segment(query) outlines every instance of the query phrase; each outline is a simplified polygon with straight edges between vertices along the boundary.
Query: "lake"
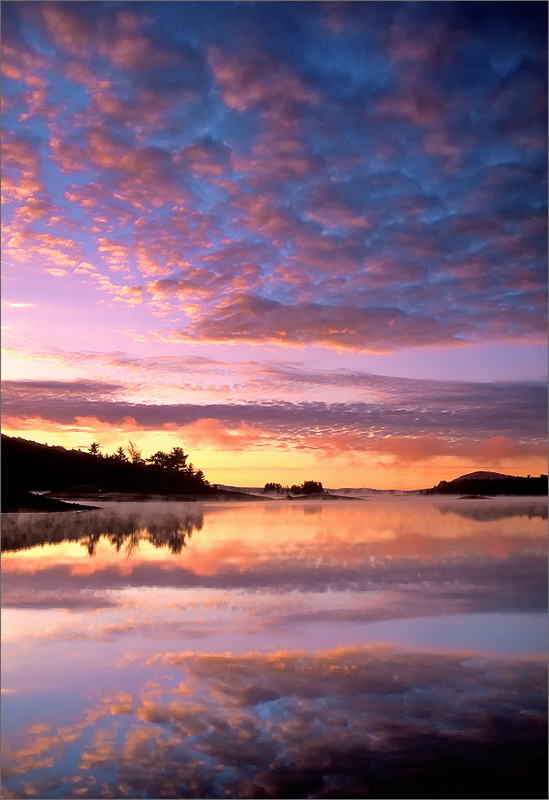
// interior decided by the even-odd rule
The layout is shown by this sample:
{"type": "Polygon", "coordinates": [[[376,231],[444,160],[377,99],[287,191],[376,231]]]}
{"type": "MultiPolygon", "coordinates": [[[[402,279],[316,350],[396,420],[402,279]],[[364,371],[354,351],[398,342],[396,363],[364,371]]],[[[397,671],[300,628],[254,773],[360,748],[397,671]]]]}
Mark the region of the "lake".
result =
{"type": "Polygon", "coordinates": [[[100,510],[54,514],[9,514],[2,521],[2,798],[422,798],[546,797],[547,645],[547,500],[538,498],[493,498],[485,500],[381,495],[366,500],[204,503],[104,503],[100,510]]]}

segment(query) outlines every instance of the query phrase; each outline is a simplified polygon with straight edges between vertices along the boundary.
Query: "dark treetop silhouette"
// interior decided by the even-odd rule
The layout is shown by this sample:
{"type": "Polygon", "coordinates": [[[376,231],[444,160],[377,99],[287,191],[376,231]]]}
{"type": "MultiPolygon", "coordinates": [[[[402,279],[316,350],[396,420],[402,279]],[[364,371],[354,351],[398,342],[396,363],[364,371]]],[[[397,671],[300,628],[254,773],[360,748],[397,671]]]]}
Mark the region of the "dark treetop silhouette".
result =
{"type": "Polygon", "coordinates": [[[102,492],[124,492],[132,491],[174,494],[210,495],[214,492],[201,470],[196,470],[191,463],[187,464],[187,456],[180,447],[174,447],[169,454],[157,453],[146,461],[142,458],[140,449],[132,443],[125,449],[120,447],[112,456],[101,456],[99,443],[93,442],[87,453],[56,446],[48,446],[18,438],[2,435],[2,511],[24,507],[35,508],[41,507],[45,510],[61,510],[50,505],[54,502],[51,498],[48,506],[27,490],[77,490],[80,495],[96,495],[102,492]]]}

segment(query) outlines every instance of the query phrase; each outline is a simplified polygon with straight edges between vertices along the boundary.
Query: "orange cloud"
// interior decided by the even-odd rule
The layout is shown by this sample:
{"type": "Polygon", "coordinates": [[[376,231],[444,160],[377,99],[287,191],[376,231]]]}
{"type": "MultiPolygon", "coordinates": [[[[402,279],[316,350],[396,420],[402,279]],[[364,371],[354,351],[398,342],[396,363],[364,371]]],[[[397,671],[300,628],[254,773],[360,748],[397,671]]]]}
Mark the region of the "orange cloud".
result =
{"type": "Polygon", "coordinates": [[[6,203],[26,201],[28,212],[32,216],[30,203],[41,204],[45,203],[44,199],[35,196],[46,192],[41,179],[40,158],[38,149],[30,139],[10,133],[3,129],[1,141],[2,155],[2,203],[6,203]]]}
{"type": "Polygon", "coordinates": [[[238,450],[252,448],[265,444],[269,438],[269,434],[251,425],[242,424],[235,428],[226,427],[219,420],[204,418],[186,426],[173,425],[168,423],[162,427],[166,431],[175,430],[193,447],[204,447],[222,450],[238,450]]]}
{"type": "Polygon", "coordinates": [[[80,244],[72,240],[46,233],[36,233],[31,228],[26,228],[10,236],[6,240],[3,252],[18,261],[28,262],[29,254],[39,255],[57,267],[76,267],[82,260],[80,244]]]}
{"type": "Polygon", "coordinates": [[[431,433],[425,435],[409,437],[395,436],[374,439],[370,446],[372,450],[392,456],[394,462],[411,463],[449,455],[481,464],[489,464],[497,466],[506,460],[522,460],[546,455],[548,446],[544,443],[511,441],[508,437],[501,435],[478,441],[471,439],[452,439],[431,433]]]}

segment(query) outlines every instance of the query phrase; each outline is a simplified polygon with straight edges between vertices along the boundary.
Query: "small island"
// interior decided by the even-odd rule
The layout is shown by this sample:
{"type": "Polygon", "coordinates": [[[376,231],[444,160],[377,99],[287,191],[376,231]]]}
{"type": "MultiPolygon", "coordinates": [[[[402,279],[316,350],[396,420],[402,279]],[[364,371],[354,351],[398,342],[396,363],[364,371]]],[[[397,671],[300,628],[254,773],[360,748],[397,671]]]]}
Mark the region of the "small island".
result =
{"type": "Polygon", "coordinates": [[[313,495],[317,497],[320,496],[329,496],[329,494],[323,487],[322,482],[309,480],[299,485],[294,484],[291,487],[287,486],[283,487],[280,483],[271,482],[264,485],[263,493],[267,495],[283,496],[289,499],[293,499],[294,497],[305,496],[309,497],[313,495]]]}

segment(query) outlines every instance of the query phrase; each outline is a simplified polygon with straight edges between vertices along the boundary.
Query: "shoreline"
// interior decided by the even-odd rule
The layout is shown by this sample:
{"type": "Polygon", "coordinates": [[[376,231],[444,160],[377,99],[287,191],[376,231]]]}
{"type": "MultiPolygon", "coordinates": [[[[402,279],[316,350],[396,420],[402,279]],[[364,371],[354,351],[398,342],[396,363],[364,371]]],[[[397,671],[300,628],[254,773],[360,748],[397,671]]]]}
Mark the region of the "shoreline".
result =
{"type": "Polygon", "coordinates": [[[2,508],[2,514],[65,512],[85,511],[100,509],[92,502],[181,502],[198,503],[221,502],[303,502],[364,501],[369,498],[343,496],[326,493],[310,495],[276,496],[217,490],[207,494],[192,494],[168,492],[120,491],[99,491],[89,495],[81,492],[64,490],[38,494],[29,491],[17,492],[18,497],[13,499],[23,502],[12,502],[2,508]]]}
{"type": "MultiPolygon", "coordinates": [[[[200,504],[229,502],[234,503],[280,502],[303,503],[321,503],[338,501],[365,502],[384,499],[378,495],[362,497],[325,493],[308,495],[278,496],[218,490],[205,494],[153,491],[96,491],[88,493],[80,491],[61,490],[37,494],[31,491],[19,489],[10,496],[3,495],[2,514],[26,514],[68,512],[78,512],[99,510],[103,507],[93,503],[165,503],[172,502],[200,504]]],[[[458,495],[442,494],[426,496],[419,493],[406,493],[406,494],[433,500],[451,501],[476,500],[500,500],[527,499],[525,495],[458,495]]],[[[542,501],[548,499],[546,495],[532,495],[528,499],[542,501]]]]}

